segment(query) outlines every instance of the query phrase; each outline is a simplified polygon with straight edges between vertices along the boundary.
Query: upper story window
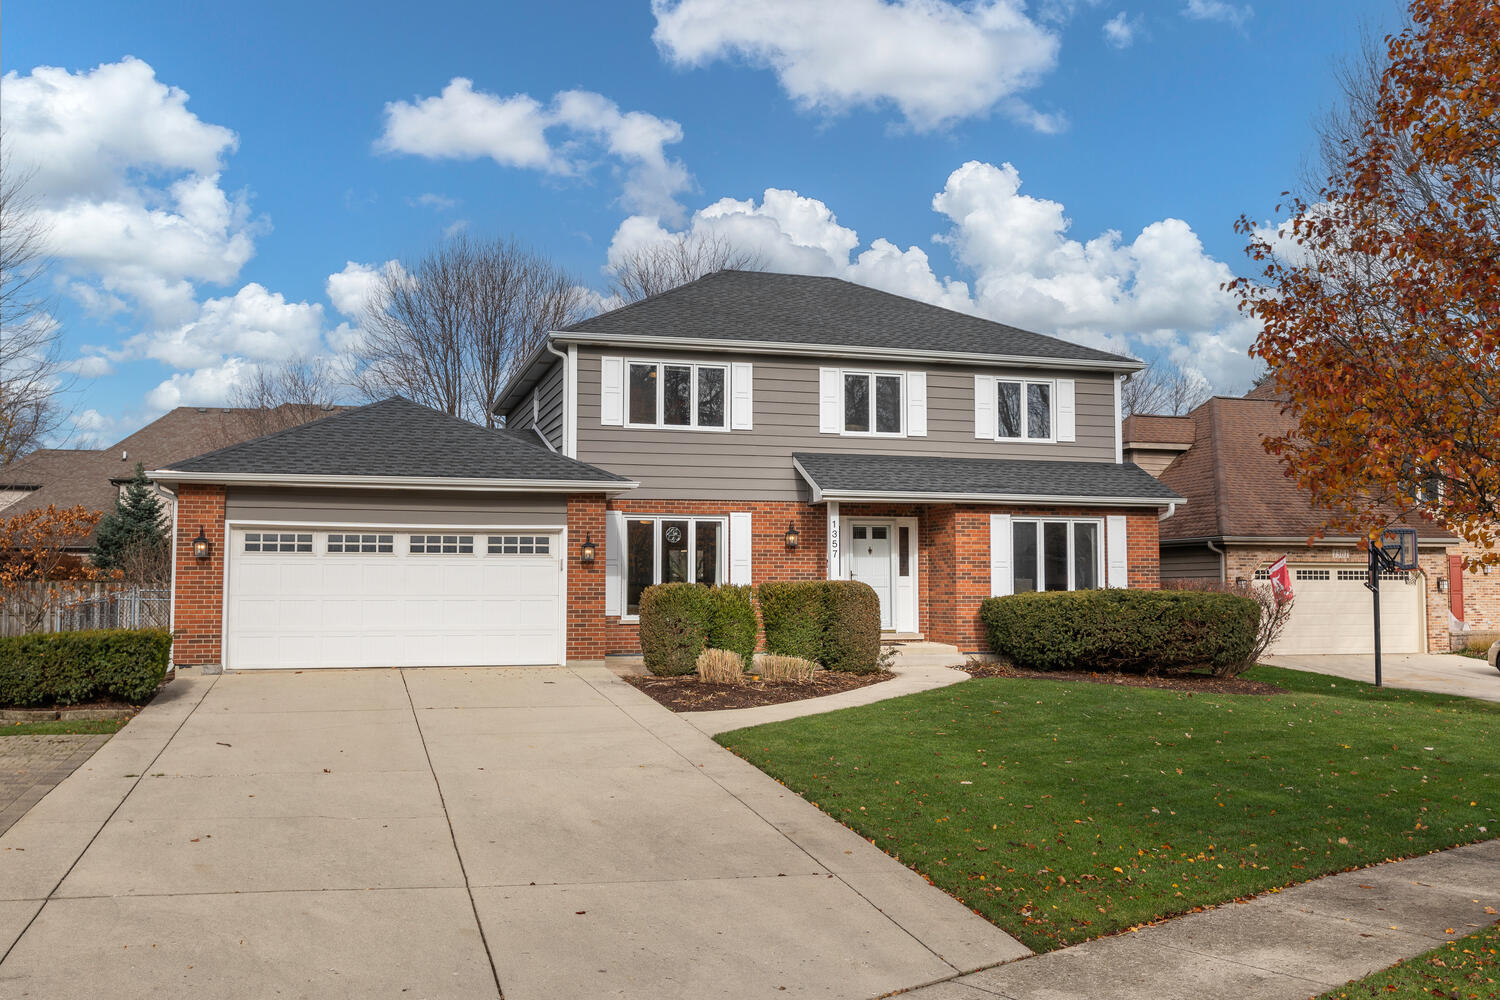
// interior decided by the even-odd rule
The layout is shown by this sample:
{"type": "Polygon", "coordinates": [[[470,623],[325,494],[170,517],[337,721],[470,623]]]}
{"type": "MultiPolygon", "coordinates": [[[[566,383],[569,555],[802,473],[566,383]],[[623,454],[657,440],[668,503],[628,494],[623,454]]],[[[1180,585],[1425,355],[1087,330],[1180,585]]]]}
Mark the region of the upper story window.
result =
{"type": "Polygon", "coordinates": [[[728,366],[684,363],[630,361],[627,366],[626,391],[626,423],[635,426],[683,427],[721,430],[726,428],[728,366]]]}
{"type": "Polygon", "coordinates": [[[904,376],[900,373],[842,371],[843,408],[843,433],[900,436],[903,432],[904,376]]]}
{"type": "Polygon", "coordinates": [[[1050,381],[997,379],[996,438],[1000,440],[1025,440],[1048,441],[1054,440],[1054,384],[1050,381]]]}

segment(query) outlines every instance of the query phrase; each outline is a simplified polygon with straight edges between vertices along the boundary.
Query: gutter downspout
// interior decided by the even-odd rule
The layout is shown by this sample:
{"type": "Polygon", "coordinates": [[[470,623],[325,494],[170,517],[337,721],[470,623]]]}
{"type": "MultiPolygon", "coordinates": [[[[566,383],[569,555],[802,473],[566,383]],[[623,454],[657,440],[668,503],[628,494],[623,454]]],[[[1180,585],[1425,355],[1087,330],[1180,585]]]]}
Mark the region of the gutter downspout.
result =
{"type": "Polygon", "coordinates": [[[1220,566],[1220,580],[1221,584],[1227,581],[1226,551],[1211,540],[1207,540],[1206,544],[1208,548],[1219,556],[1220,566]]]}
{"type": "MultiPolygon", "coordinates": [[[[571,401],[568,397],[567,386],[569,357],[567,353],[559,350],[553,345],[550,336],[544,343],[545,349],[562,360],[564,369],[564,384],[562,393],[563,403],[563,439],[561,451],[565,456],[571,456],[567,441],[573,415],[569,412],[571,401]]],[[[560,450],[554,447],[554,451],[560,450]]]]}

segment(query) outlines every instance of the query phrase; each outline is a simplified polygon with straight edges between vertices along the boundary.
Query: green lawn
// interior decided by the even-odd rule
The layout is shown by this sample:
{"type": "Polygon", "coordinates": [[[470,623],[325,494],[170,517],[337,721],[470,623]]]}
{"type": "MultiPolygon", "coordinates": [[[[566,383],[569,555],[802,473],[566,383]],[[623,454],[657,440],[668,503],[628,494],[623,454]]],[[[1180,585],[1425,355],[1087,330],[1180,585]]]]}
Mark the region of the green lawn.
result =
{"type": "Polygon", "coordinates": [[[1492,925],[1486,929],[1453,941],[1349,985],[1322,994],[1317,1000],[1361,1000],[1378,997],[1396,1000],[1413,1000],[1437,997],[1465,1000],[1469,998],[1492,998],[1500,994],[1500,925],[1492,925]]]}
{"type": "Polygon", "coordinates": [[[1291,693],[1275,696],[1227,696],[1035,679],[982,679],[858,708],[723,734],[717,739],[1040,952],[1160,918],[1357,866],[1500,835],[1500,704],[1386,688],[1315,674],[1259,666],[1246,676],[1283,685],[1291,693]]]}
{"type": "Polygon", "coordinates": [[[27,735],[114,734],[122,728],[127,720],[55,720],[49,721],[22,723],[0,723],[0,737],[27,735]]]}

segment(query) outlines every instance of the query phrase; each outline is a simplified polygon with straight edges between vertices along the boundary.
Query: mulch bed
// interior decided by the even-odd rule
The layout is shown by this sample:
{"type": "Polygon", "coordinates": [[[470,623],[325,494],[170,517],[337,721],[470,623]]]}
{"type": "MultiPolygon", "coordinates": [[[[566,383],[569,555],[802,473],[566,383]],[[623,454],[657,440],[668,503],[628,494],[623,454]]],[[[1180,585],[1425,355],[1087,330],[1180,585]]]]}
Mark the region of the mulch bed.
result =
{"type": "Polygon", "coordinates": [[[1240,678],[1218,678],[1201,674],[1160,675],[1155,676],[1079,671],[1042,671],[1017,668],[1008,664],[971,660],[961,668],[976,678],[1022,678],[1107,684],[1122,686],[1147,687],[1196,693],[1243,695],[1276,695],[1286,693],[1286,689],[1272,684],[1240,678]]]}
{"type": "Polygon", "coordinates": [[[750,681],[742,685],[705,684],[692,675],[677,677],[629,676],[625,680],[670,710],[680,712],[746,708],[803,700],[860,688],[890,679],[893,675],[889,672],[861,675],[820,669],[807,684],[773,683],[762,681],[750,681]]]}

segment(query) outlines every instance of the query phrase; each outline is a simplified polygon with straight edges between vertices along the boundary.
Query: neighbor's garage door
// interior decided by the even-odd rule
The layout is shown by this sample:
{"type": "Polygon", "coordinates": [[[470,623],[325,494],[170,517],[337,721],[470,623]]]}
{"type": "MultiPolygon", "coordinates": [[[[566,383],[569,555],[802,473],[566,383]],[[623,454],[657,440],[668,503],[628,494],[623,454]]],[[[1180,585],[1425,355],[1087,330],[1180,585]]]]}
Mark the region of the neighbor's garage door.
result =
{"type": "MultiPolygon", "coordinates": [[[[1291,618],[1279,642],[1269,651],[1275,654],[1373,653],[1373,620],[1372,595],[1364,585],[1368,575],[1364,569],[1348,567],[1292,565],[1291,571],[1294,600],[1291,618]]],[[[1381,586],[1382,651],[1386,653],[1414,653],[1423,652],[1424,621],[1422,588],[1418,574],[1390,573],[1383,576],[1381,586]]]]}
{"type": "Polygon", "coordinates": [[[229,557],[226,633],[226,665],[234,669],[279,668],[551,664],[563,660],[564,596],[560,536],[546,533],[457,530],[451,527],[414,531],[333,531],[322,529],[232,530],[229,557]]]}

